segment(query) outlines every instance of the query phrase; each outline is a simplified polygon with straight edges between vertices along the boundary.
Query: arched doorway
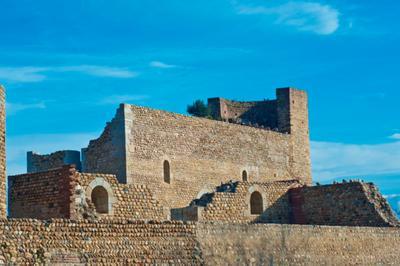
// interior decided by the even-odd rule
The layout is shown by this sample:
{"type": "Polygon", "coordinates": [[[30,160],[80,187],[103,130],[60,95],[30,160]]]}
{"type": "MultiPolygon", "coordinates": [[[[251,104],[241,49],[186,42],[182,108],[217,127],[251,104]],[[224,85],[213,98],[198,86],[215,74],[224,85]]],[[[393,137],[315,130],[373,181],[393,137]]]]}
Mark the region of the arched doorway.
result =
{"type": "Polygon", "coordinates": [[[253,215],[257,215],[262,214],[263,210],[263,201],[261,193],[257,191],[256,191],[252,193],[250,199],[250,213],[253,215]]]}
{"type": "Polygon", "coordinates": [[[92,202],[95,206],[96,212],[102,214],[108,214],[109,212],[109,199],[107,190],[103,187],[101,186],[97,186],[92,190],[91,197],[92,202]]]}

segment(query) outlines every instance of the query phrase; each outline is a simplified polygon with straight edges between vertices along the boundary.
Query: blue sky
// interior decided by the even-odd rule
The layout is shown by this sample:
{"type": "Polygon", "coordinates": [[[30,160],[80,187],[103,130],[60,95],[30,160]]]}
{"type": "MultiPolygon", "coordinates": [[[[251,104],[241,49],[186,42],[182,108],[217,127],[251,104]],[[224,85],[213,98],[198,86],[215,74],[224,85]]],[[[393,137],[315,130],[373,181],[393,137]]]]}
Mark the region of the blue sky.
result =
{"type": "Polygon", "coordinates": [[[59,149],[79,149],[100,134],[107,120],[111,119],[118,104],[124,102],[184,113],[187,104],[196,99],[218,96],[240,100],[274,98],[275,87],[293,86],[307,90],[309,97],[314,180],[328,182],[335,178],[359,176],[377,183],[385,194],[395,196],[400,193],[400,112],[399,97],[400,36],[397,29],[400,4],[393,0],[371,1],[292,1],[224,0],[206,1],[150,0],[146,1],[124,0],[49,1],[45,0],[1,0],[0,6],[0,82],[7,88],[8,104],[8,172],[12,174],[25,171],[25,151],[33,150],[44,153],[59,149]]]}

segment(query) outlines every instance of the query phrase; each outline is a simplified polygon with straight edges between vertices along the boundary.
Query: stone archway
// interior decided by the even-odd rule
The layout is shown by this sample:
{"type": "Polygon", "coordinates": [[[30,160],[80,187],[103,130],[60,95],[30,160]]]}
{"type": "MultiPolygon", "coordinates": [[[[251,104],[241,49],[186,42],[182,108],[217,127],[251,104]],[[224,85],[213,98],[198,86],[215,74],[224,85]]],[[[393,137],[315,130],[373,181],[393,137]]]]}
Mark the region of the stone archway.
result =
{"type": "Polygon", "coordinates": [[[97,177],[89,184],[86,190],[86,197],[91,200],[95,207],[98,214],[104,214],[111,215],[114,213],[113,206],[116,201],[111,185],[103,178],[97,177]]]}
{"type": "Polygon", "coordinates": [[[91,200],[95,207],[97,213],[104,214],[108,214],[109,212],[109,203],[108,205],[109,198],[107,190],[102,186],[96,186],[92,191],[91,196],[91,200]]]}
{"type": "Polygon", "coordinates": [[[257,191],[255,191],[251,194],[250,199],[250,214],[253,215],[258,215],[262,214],[263,210],[263,201],[261,193],[257,191]]]}

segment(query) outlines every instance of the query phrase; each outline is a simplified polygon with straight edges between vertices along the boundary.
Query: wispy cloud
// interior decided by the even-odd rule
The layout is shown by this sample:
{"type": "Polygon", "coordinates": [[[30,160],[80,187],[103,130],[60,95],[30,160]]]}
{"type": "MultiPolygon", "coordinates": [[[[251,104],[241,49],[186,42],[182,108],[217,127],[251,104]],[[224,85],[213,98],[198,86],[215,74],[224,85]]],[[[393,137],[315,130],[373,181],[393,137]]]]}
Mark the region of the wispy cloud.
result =
{"type": "Polygon", "coordinates": [[[400,173],[400,141],[389,143],[373,145],[361,145],[325,142],[320,142],[312,141],[311,144],[312,153],[313,173],[315,179],[321,181],[341,177],[377,175],[400,173]]]}
{"type": "Polygon", "coordinates": [[[100,77],[123,78],[132,78],[136,77],[140,74],[127,68],[105,66],[93,65],[78,65],[76,66],[67,66],[57,67],[53,66],[35,67],[28,66],[24,67],[0,67],[0,80],[3,80],[11,82],[19,82],[23,83],[32,82],[40,82],[46,79],[50,72],[74,72],[81,73],[92,76],[100,77]]]}
{"type": "Polygon", "coordinates": [[[139,73],[123,68],[105,66],[87,65],[81,65],[77,66],[69,66],[57,68],[54,68],[54,71],[65,72],[78,72],[94,76],[104,77],[123,78],[132,78],[136,77],[140,74],[139,73]]]}
{"type": "Polygon", "coordinates": [[[87,146],[90,140],[98,137],[100,133],[78,133],[74,134],[36,134],[28,135],[12,136],[7,139],[7,173],[12,175],[26,172],[26,151],[35,151],[44,154],[50,153],[55,151],[68,149],[77,150],[87,146]]]}
{"type": "Polygon", "coordinates": [[[6,105],[7,115],[13,115],[21,111],[27,110],[30,109],[44,109],[46,108],[46,104],[44,102],[32,103],[25,103],[27,104],[21,103],[10,103],[8,101],[6,105]]]}
{"type": "Polygon", "coordinates": [[[149,99],[151,97],[148,95],[111,95],[99,101],[98,104],[103,105],[112,105],[116,104],[133,102],[142,101],[149,99]]]}
{"type": "Polygon", "coordinates": [[[175,68],[178,66],[170,64],[169,64],[159,61],[153,61],[149,63],[150,66],[156,68],[162,68],[166,69],[171,68],[175,68]]]}
{"type": "Polygon", "coordinates": [[[12,82],[38,82],[42,81],[47,78],[46,77],[43,73],[49,69],[45,67],[0,67],[0,80],[4,80],[12,82]]]}
{"type": "Polygon", "coordinates": [[[305,31],[323,35],[328,35],[334,33],[339,27],[339,16],[340,14],[338,10],[330,6],[314,2],[290,2],[277,6],[238,6],[238,14],[249,15],[255,15],[257,14],[274,17],[276,24],[291,26],[301,31],[305,31]]]}
{"type": "Polygon", "coordinates": [[[390,136],[388,137],[391,139],[400,140],[400,133],[396,133],[390,136]]]}

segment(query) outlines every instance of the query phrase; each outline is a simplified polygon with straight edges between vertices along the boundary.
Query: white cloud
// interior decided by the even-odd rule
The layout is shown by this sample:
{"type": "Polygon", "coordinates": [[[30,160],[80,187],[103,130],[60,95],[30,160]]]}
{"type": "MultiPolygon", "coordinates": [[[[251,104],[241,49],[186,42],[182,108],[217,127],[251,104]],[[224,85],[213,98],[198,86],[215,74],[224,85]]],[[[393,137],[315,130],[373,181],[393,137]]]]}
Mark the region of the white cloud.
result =
{"type": "Polygon", "coordinates": [[[6,105],[7,115],[13,115],[21,111],[27,110],[30,109],[44,109],[46,108],[46,104],[44,102],[32,103],[25,104],[21,103],[10,103],[8,101],[6,105]]]}
{"type": "Polygon", "coordinates": [[[142,101],[146,100],[150,98],[150,96],[146,95],[111,95],[99,101],[99,104],[110,105],[118,104],[123,103],[127,103],[131,102],[142,101]]]}
{"type": "Polygon", "coordinates": [[[105,66],[91,65],[79,65],[75,66],[70,66],[56,67],[54,66],[36,67],[27,66],[23,67],[0,67],[0,80],[3,80],[11,82],[20,82],[24,83],[31,82],[40,82],[46,79],[49,72],[75,72],[82,73],[87,75],[101,77],[124,78],[132,78],[137,77],[140,73],[125,68],[105,66]]]}
{"type": "Polygon", "coordinates": [[[26,172],[26,151],[34,151],[43,154],[47,154],[59,150],[79,150],[82,148],[87,146],[90,140],[98,137],[100,133],[77,133],[75,134],[38,134],[28,135],[12,136],[7,139],[7,174],[10,175],[18,174],[26,172]]]}
{"type": "Polygon", "coordinates": [[[248,6],[238,6],[238,14],[249,15],[254,15],[258,14],[275,17],[276,18],[275,23],[294,27],[301,31],[305,31],[323,35],[328,35],[334,33],[339,27],[339,11],[328,5],[312,2],[289,2],[275,7],[259,6],[254,7],[248,6]]]}
{"type": "Polygon", "coordinates": [[[326,142],[321,142],[311,141],[313,175],[314,179],[319,181],[324,180],[328,180],[339,177],[343,177],[376,175],[400,173],[400,141],[391,143],[371,145],[359,145],[338,143],[326,142]]]}
{"type": "Polygon", "coordinates": [[[391,139],[400,140],[400,133],[396,133],[390,136],[388,137],[391,139]]]}
{"type": "Polygon", "coordinates": [[[5,80],[11,82],[38,82],[42,81],[47,78],[45,77],[47,76],[42,73],[48,70],[46,67],[0,67],[0,80],[5,80]]]}
{"type": "Polygon", "coordinates": [[[125,78],[133,78],[138,76],[139,74],[136,72],[123,68],[105,66],[87,65],[81,65],[79,66],[68,66],[56,68],[54,68],[54,71],[65,72],[78,72],[94,76],[104,77],[125,78]]]}
{"type": "Polygon", "coordinates": [[[148,64],[152,67],[158,68],[162,68],[166,69],[171,68],[176,68],[177,66],[175,65],[167,64],[163,62],[159,61],[153,61],[148,64]]]}

